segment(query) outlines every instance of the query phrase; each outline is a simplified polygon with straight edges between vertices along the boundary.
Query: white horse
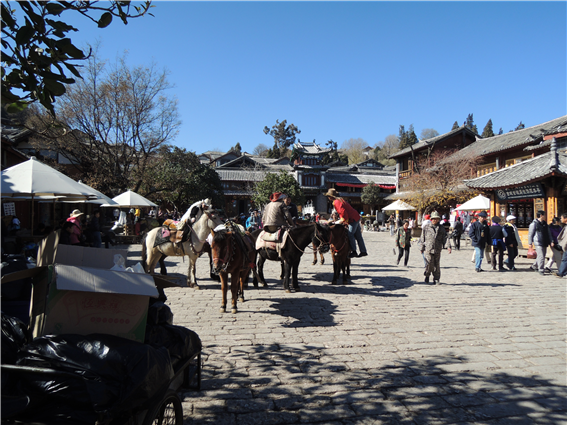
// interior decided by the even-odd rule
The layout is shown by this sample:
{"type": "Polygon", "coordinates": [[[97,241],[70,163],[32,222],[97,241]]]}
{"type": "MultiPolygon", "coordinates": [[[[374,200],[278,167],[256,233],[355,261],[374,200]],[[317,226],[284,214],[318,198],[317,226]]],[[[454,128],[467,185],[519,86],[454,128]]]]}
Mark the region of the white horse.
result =
{"type": "Polygon", "coordinates": [[[188,286],[193,288],[198,289],[195,272],[195,264],[201,253],[207,237],[211,232],[214,229],[223,222],[216,212],[205,211],[197,221],[193,224],[190,236],[180,247],[170,242],[166,242],[155,247],[153,246],[160,227],[152,229],[145,238],[142,244],[142,263],[147,273],[152,273],[159,261],[168,256],[189,256],[190,261],[189,263],[187,281],[188,286]]]}

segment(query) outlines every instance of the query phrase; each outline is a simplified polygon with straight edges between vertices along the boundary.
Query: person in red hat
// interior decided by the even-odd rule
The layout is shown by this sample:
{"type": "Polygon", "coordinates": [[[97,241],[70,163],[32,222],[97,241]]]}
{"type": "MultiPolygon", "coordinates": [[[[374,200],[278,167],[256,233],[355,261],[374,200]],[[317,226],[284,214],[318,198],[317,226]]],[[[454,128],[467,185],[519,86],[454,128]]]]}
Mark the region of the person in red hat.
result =
{"type": "Polygon", "coordinates": [[[330,188],[326,194],[340,218],[336,224],[348,225],[348,234],[351,251],[349,255],[350,258],[363,257],[368,255],[361,231],[360,224],[360,215],[351,205],[342,198],[334,188],[330,188]],[[356,251],[356,246],[357,242],[360,249],[360,255],[356,251]]]}
{"type": "Polygon", "coordinates": [[[264,225],[263,229],[269,233],[274,233],[281,227],[286,225],[293,226],[293,220],[288,208],[284,202],[284,198],[288,198],[286,194],[279,192],[275,192],[270,197],[270,203],[265,207],[262,219],[264,225]]]}

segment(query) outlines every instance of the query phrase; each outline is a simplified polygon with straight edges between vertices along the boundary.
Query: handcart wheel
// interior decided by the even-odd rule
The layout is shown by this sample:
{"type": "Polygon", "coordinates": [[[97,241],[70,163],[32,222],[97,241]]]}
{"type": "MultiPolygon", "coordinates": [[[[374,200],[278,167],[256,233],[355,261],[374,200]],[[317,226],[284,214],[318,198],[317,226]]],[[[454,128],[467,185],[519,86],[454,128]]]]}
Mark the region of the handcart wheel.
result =
{"type": "Polygon", "coordinates": [[[180,397],[178,395],[175,391],[170,390],[159,405],[149,410],[142,425],[183,425],[183,411],[180,397]]]}

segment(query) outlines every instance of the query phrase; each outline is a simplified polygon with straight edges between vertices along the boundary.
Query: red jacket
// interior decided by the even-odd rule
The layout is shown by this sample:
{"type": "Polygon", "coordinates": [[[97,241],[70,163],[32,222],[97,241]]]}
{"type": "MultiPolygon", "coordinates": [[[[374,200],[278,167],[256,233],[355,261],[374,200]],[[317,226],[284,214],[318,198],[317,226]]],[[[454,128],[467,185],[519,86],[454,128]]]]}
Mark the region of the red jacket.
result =
{"type": "Polygon", "coordinates": [[[345,220],[349,224],[360,221],[360,216],[358,212],[347,202],[343,200],[335,199],[333,205],[340,217],[345,220]]]}

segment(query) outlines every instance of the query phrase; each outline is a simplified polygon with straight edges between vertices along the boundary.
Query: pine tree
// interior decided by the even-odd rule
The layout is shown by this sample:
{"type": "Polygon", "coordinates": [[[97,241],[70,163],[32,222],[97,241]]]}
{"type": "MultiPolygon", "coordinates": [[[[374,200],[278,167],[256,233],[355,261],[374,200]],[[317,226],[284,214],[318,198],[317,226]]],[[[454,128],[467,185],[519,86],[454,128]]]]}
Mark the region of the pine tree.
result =
{"type": "Polygon", "coordinates": [[[457,121],[455,121],[452,127],[451,131],[459,129],[460,127],[457,121]]]}
{"type": "Polygon", "coordinates": [[[400,125],[399,128],[399,133],[398,137],[399,145],[399,149],[403,149],[409,146],[408,143],[408,134],[406,130],[404,125],[400,125]]]}
{"type": "Polygon", "coordinates": [[[494,135],[493,128],[493,124],[490,118],[489,120],[484,128],[483,132],[481,136],[484,138],[493,137],[494,135]]]}
{"type": "Polygon", "coordinates": [[[411,146],[417,143],[418,143],[418,139],[415,133],[414,129],[413,124],[411,124],[407,133],[408,135],[408,146],[411,146]]]}
{"type": "Polygon", "coordinates": [[[468,115],[465,121],[465,127],[466,127],[472,130],[474,125],[474,123],[473,114],[472,113],[468,115]]]}

